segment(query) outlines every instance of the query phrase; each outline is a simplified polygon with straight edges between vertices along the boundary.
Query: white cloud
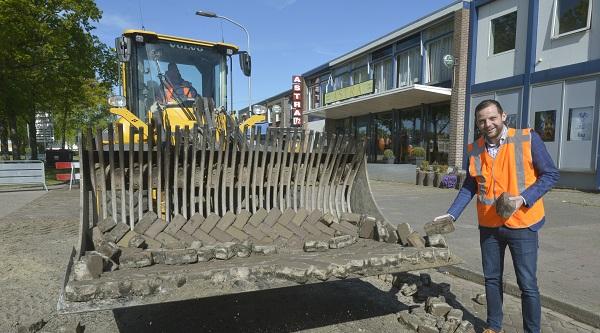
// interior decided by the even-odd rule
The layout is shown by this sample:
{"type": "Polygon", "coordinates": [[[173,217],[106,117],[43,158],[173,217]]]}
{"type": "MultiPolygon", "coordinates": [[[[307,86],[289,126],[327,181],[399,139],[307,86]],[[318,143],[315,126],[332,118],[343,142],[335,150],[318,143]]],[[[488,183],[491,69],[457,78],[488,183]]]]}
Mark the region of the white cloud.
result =
{"type": "Polygon", "coordinates": [[[281,10],[289,6],[294,4],[297,1],[295,0],[265,0],[264,3],[269,6],[272,7],[276,8],[277,10],[281,10]]]}

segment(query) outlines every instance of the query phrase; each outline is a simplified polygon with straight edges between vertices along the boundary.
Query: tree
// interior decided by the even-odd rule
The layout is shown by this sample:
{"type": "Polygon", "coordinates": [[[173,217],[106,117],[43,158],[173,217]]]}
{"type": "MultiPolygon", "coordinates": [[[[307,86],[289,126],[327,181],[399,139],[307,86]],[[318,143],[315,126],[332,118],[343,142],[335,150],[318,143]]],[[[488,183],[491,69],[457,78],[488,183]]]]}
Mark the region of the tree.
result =
{"type": "Polygon", "coordinates": [[[29,124],[29,136],[32,155],[36,154],[35,129],[35,118],[36,112],[44,111],[50,113],[57,129],[62,132],[63,146],[67,139],[74,136],[78,127],[84,124],[81,120],[99,121],[108,114],[97,112],[106,108],[106,98],[116,81],[117,71],[116,59],[111,50],[92,34],[94,28],[91,23],[101,19],[101,13],[93,0],[0,0],[0,46],[0,98],[0,148],[6,147],[5,140],[8,134],[13,144],[13,158],[25,151],[21,144],[27,136],[26,128],[29,124]]]}

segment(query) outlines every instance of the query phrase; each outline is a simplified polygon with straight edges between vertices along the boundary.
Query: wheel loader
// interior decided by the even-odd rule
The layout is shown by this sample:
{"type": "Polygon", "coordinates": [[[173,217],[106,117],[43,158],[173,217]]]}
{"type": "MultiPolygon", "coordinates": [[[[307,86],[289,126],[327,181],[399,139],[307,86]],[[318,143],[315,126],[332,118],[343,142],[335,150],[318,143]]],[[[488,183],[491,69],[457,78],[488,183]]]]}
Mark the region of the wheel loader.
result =
{"type": "Polygon", "coordinates": [[[230,58],[238,53],[244,74],[249,74],[249,56],[234,45],[201,41],[143,31],[127,31],[116,41],[123,78],[123,96],[112,97],[113,112],[119,118],[106,129],[83,129],[80,135],[81,184],[79,241],[69,257],[58,303],[59,313],[101,310],[214,296],[451,265],[461,262],[448,248],[429,247],[416,231],[397,229],[381,212],[373,198],[368,182],[364,145],[353,136],[308,131],[300,127],[258,129],[265,116],[256,115],[243,122],[227,113],[227,74],[232,62],[230,58]],[[172,91],[175,83],[165,72],[173,63],[178,65],[181,75],[197,93],[166,97],[166,91],[172,91]]]}

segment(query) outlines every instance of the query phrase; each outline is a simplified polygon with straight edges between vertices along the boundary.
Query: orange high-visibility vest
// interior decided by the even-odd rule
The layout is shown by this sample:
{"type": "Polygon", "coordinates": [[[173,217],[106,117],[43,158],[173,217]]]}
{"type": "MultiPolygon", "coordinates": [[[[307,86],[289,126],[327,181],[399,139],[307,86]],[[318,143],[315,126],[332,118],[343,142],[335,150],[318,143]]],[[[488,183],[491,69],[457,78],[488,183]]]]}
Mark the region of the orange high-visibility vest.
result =
{"type": "Polygon", "coordinates": [[[511,196],[518,196],[538,179],[534,169],[531,153],[531,128],[516,130],[509,127],[506,141],[500,147],[496,157],[492,158],[487,151],[483,136],[468,146],[467,153],[469,157],[469,173],[477,181],[477,209],[479,225],[486,227],[498,227],[504,225],[511,228],[526,228],[540,221],[545,216],[543,201],[539,200],[529,208],[523,205],[509,218],[505,219],[496,213],[495,206],[495,201],[502,193],[506,192],[511,196]]]}
{"type": "MultiPolygon", "coordinates": [[[[176,88],[178,96],[182,96],[190,98],[194,98],[190,88],[181,86],[176,88]]],[[[173,101],[175,100],[174,96],[174,92],[172,87],[167,87],[166,92],[166,100],[169,101],[173,101]]]]}

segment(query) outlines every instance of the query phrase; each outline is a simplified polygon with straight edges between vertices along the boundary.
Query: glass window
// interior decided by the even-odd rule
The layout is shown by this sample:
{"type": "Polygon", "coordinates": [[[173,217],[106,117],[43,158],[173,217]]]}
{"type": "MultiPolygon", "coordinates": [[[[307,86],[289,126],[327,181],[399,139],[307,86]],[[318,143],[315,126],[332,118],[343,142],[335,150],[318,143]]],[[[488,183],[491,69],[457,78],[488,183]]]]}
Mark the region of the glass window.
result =
{"type": "Polygon", "coordinates": [[[517,18],[517,11],[515,11],[494,19],[491,22],[491,54],[496,54],[515,49],[517,18]]]}
{"type": "Polygon", "coordinates": [[[436,38],[453,31],[454,25],[454,20],[451,19],[443,22],[432,27],[424,31],[423,37],[425,41],[430,40],[436,38]]]}
{"type": "Polygon", "coordinates": [[[392,163],[394,160],[394,156],[392,143],[393,133],[393,123],[392,112],[382,114],[378,114],[374,117],[375,135],[376,133],[375,144],[376,147],[375,152],[375,162],[381,162],[392,163]],[[386,152],[386,150],[390,150],[391,154],[386,152]]]}
{"type": "Polygon", "coordinates": [[[351,74],[352,80],[352,85],[361,83],[369,80],[368,69],[367,65],[360,67],[353,70],[351,74]]]}
{"type": "Polygon", "coordinates": [[[589,28],[590,8],[590,0],[557,0],[556,5],[556,14],[555,23],[559,27],[555,31],[556,36],[579,30],[589,28]]]}
{"type": "Polygon", "coordinates": [[[449,36],[443,37],[430,42],[426,45],[427,67],[427,83],[437,83],[451,80],[452,74],[452,70],[443,64],[443,57],[448,54],[452,54],[452,42],[453,36],[449,36]]]}
{"type": "Polygon", "coordinates": [[[407,163],[413,162],[414,158],[413,153],[415,147],[420,147],[422,142],[421,137],[421,117],[422,113],[420,109],[413,109],[409,110],[404,110],[399,112],[400,131],[399,136],[399,140],[400,162],[407,163]]]}
{"type": "Polygon", "coordinates": [[[382,61],[374,64],[374,77],[375,93],[382,92],[391,89],[393,86],[393,67],[392,58],[387,59],[382,61]]]}
{"type": "Polygon", "coordinates": [[[311,109],[319,108],[321,104],[320,101],[321,101],[320,88],[320,78],[316,78],[312,80],[311,79],[308,89],[309,93],[308,95],[309,101],[308,105],[310,110],[311,109]]]}
{"type": "Polygon", "coordinates": [[[555,141],[556,117],[556,110],[549,110],[547,111],[541,111],[535,112],[535,120],[534,129],[540,136],[544,142],[551,142],[555,141]]]}
{"type": "Polygon", "coordinates": [[[342,74],[335,77],[334,80],[334,90],[337,90],[346,87],[350,86],[350,73],[347,72],[342,74]]]}
{"type": "Polygon", "coordinates": [[[421,62],[420,47],[415,47],[399,54],[397,58],[398,70],[398,86],[401,87],[410,85],[414,83],[418,83],[419,81],[421,69],[421,62]]]}
{"type": "Polygon", "coordinates": [[[450,107],[447,103],[442,105],[433,105],[427,115],[426,127],[427,131],[426,135],[427,137],[427,157],[430,162],[436,162],[439,164],[447,164],[450,144],[450,131],[449,127],[450,121],[450,107]]]}
{"type": "Polygon", "coordinates": [[[567,141],[591,141],[592,136],[593,118],[593,107],[589,107],[573,108],[569,109],[568,128],[567,137],[567,141]]]}

